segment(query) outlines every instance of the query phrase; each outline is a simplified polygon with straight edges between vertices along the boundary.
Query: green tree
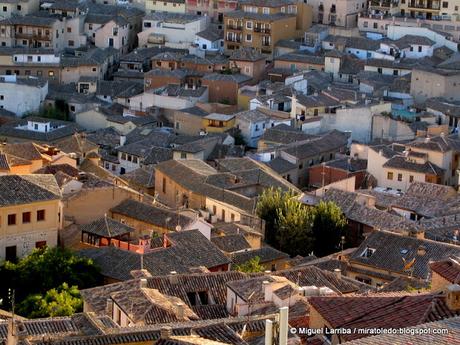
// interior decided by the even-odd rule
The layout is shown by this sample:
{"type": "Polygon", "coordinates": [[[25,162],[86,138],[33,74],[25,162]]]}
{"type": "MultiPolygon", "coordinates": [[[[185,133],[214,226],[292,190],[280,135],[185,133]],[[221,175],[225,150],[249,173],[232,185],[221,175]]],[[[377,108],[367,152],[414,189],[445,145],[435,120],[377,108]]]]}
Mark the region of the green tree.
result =
{"type": "Polygon", "coordinates": [[[39,294],[44,295],[50,290],[58,287],[65,283],[69,286],[76,286],[81,289],[97,286],[102,284],[102,280],[99,268],[89,259],[77,256],[68,250],[56,247],[57,248],[42,248],[34,250],[30,255],[20,260],[16,263],[6,261],[0,267],[0,298],[2,298],[4,303],[4,307],[11,307],[8,297],[8,289],[15,289],[16,303],[19,303],[31,295],[39,294]]]}
{"type": "Polygon", "coordinates": [[[334,202],[321,202],[316,206],[313,227],[313,234],[315,239],[314,246],[314,254],[320,257],[328,255],[332,253],[337,252],[340,248],[341,238],[344,234],[347,221],[340,208],[334,202]]]}
{"type": "Polygon", "coordinates": [[[19,314],[29,318],[68,316],[73,315],[74,313],[82,311],[83,303],[77,286],[70,287],[65,283],[64,283],[58,287],[47,291],[45,295],[37,294],[30,295],[20,303],[18,304],[16,309],[19,314]]]}
{"type": "Polygon", "coordinates": [[[280,210],[281,214],[285,214],[286,210],[284,208],[287,200],[291,199],[295,195],[291,192],[284,192],[279,188],[269,188],[264,190],[258,201],[256,208],[256,212],[259,217],[265,221],[265,239],[267,243],[278,249],[278,238],[277,234],[278,230],[277,222],[278,218],[278,210],[280,210]]]}
{"type": "Polygon", "coordinates": [[[300,255],[305,256],[312,252],[314,242],[312,228],[314,217],[313,209],[292,198],[285,201],[283,206],[277,209],[277,219],[276,223],[277,227],[277,243],[280,250],[289,254],[292,256],[300,255]]]}
{"type": "Polygon", "coordinates": [[[248,273],[254,273],[263,272],[264,270],[264,266],[260,264],[260,257],[257,256],[239,265],[235,265],[235,270],[238,271],[248,273]]]}
{"type": "Polygon", "coordinates": [[[40,108],[38,112],[30,112],[26,113],[24,117],[32,116],[36,116],[53,119],[66,121],[70,121],[68,104],[65,100],[61,100],[57,99],[54,106],[44,106],[40,108]]]}

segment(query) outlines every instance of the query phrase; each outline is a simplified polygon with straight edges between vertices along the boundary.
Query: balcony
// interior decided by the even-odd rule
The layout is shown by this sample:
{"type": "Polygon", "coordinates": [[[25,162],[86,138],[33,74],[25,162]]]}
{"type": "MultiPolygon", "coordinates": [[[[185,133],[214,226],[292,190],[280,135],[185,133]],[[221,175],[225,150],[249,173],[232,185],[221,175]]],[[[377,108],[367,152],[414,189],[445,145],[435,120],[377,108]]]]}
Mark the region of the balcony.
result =
{"type": "Polygon", "coordinates": [[[25,33],[15,32],[15,38],[23,39],[27,39],[45,41],[50,41],[52,40],[52,36],[50,34],[46,35],[47,34],[29,33],[25,33]]]}
{"type": "Polygon", "coordinates": [[[228,42],[237,43],[241,43],[241,37],[227,37],[226,40],[228,42]]]}
{"type": "Polygon", "coordinates": [[[254,32],[262,33],[267,34],[271,34],[271,29],[267,28],[257,27],[258,26],[254,27],[254,32]]]}
{"type": "Polygon", "coordinates": [[[432,10],[440,10],[440,4],[441,3],[437,2],[428,1],[425,3],[421,1],[412,1],[408,3],[408,7],[411,8],[419,9],[432,10]]]}
{"type": "Polygon", "coordinates": [[[228,25],[226,26],[227,30],[241,31],[243,28],[243,26],[241,25],[228,25]]]}

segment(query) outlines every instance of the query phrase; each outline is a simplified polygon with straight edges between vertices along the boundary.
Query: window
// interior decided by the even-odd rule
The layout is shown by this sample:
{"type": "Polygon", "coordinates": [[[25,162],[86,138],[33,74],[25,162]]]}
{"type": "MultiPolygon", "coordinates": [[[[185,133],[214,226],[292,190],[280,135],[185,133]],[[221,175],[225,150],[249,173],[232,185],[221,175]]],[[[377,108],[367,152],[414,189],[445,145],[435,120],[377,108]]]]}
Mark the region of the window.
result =
{"type": "Polygon", "coordinates": [[[33,57],[31,56],[27,56],[27,60],[28,62],[32,62],[33,61],[33,57]]]}
{"type": "Polygon", "coordinates": [[[7,6],[3,6],[3,12],[7,12],[7,6]]]}
{"type": "Polygon", "coordinates": [[[222,214],[222,220],[226,221],[225,220],[225,216],[226,214],[225,213],[225,209],[222,209],[221,216],[222,214]]]}
{"type": "Polygon", "coordinates": [[[253,26],[253,22],[251,21],[247,21],[246,24],[246,29],[252,30],[253,26]]]}
{"type": "Polygon", "coordinates": [[[394,69],[396,70],[393,70],[393,75],[396,76],[398,75],[398,70],[394,69]]]}
{"type": "Polygon", "coordinates": [[[363,24],[363,27],[368,28],[368,23],[366,20],[363,24]]]}
{"type": "Polygon", "coordinates": [[[22,223],[25,224],[30,223],[31,221],[31,212],[23,212],[22,215],[22,223]]]}
{"type": "Polygon", "coordinates": [[[93,28],[92,24],[89,24],[88,26],[89,30],[92,30],[93,28]]]}
{"type": "Polygon", "coordinates": [[[48,74],[49,77],[54,77],[54,71],[49,71],[48,74]]]}
{"type": "Polygon", "coordinates": [[[93,67],[92,70],[94,72],[98,71],[97,70],[97,68],[93,67]]]}
{"type": "Polygon", "coordinates": [[[8,261],[15,261],[17,257],[17,250],[16,246],[9,246],[5,247],[5,260],[8,261]]]}
{"type": "Polygon", "coordinates": [[[300,171],[303,167],[303,164],[300,164],[298,168],[299,168],[300,171]]]}
{"type": "Polygon", "coordinates": [[[213,214],[216,215],[217,211],[217,209],[215,205],[213,205],[213,214]]]}
{"type": "Polygon", "coordinates": [[[37,241],[35,244],[35,248],[41,248],[46,247],[46,243],[48,242],[44,241],[37,241]]]}
{"type": "Polygon", "coordinates": [[[414,180],[414,176],[410,175],[409,177],[409,181],[411,184],[414,180]]]}
{"type": "Polygon", "coordinates": [[[379,67],[377,70],[378,73],[381,74],[382,74],[382,68],[379,67]]]}
{"type": "Polygon", "coordinates": [[[181,152],[181,159],[186,159],[187,158],[187,154],[183,152],[181,152]]]}
{"type": "Polygon", "coordinates": [[[37,221],[44,221],[45,219],[45,210],[38,210],[37,213],[37,221]]]}
{"type": "Polygon", "coordinates": [[[21,5],[17,5],[17,10],[20,11],[21,11],[22,8],[21,5]]]}
{"type": "Polygon", "coordinates": [[[246,36],[246,40],[247,42],[251,42],[252,40],[252,35],[251,34],[247,34],[246,36]]]}
{"type": "Polygon", "coordinates": [[[0,100],[4,100],[4,95],[0,95],[0,100]]]}
{"type": "Polygon", "coordinates": [[[71,33],[72,32],[72,28],[71,27],[67,27],[67,33],[71,33]]]}
{"type": "Polygon", "coordinates": [[[235,220],[235,214],[231,213],[231,221],[234,222],[235,220]]]}
{"type": "Polygon", "coordinates": [[[398,181],[402,181],[402,174],[398,173],[397,179],[398,181]]]}
{"type": "Polygon", "coordinates": [[[370,285],[372,284],[372,280],[368,278],[364,277],[355,277],[355,281],[356,280],[362,283],[370,285]]]}
{"type": "Polygon", "coordinates": [[[442,6],[444,8],[448,8],[448,2],[447,1],[443,1],[442,6]]]}
{"type": "Polygon", "coordinates": [[[270,9],[266,7],[264,7],[263,10],[263,14],[270,14],[270,9]]]}
{"type": "Polygon", "coordinates": [[[366,249],[362,252],[360,256],[364,258],[368,258],[372,256],[375,253],[376,249],[368,247],[366,247],[366,249]]]}
{"type": "Polygon", "coordinates": [[[75,46],[74,45],[74,41],[73,40],[69,40],[68,42],[68,46],[71,47],[75,46]]]}
{"type": "Polygon", "coordinates": [[[162,182],[162,192],[165,193],[166,193],[166,178],[163,177],[162,182]]]}
{"type": "Polygon", "coordinates": [[[393,172],[388,172],[387,175],[387,179],[389,180],[393,180],[393,172]]]}
{"type": "Polygon", "coordinates": [[[16,214],[9,214],[8,217],[8,224],[9,226],[14,225],[16,225],[16,214]]]}
{"type": "Polygon", "coordinates": [[[376,22],[373,23],[373,28],[376,29],[378,29],[378,23],[376,22]]]}

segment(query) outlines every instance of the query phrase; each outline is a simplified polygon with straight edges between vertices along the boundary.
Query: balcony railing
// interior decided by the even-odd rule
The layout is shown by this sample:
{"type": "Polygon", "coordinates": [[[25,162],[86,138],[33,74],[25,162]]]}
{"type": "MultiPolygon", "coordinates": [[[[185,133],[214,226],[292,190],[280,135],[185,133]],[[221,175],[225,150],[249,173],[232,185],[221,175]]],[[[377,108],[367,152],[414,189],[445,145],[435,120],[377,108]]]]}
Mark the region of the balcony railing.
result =
{"type": "Polygon", "coordinates": [[[34,33],[25,33],[15,32],[15,37],[17,38],[30,39],[46,41],[51,41],[52,39],[51,35],[42,34],[34,33]]]}
{"type": "Polygon", "coordinates": [[[236,43],[241,43],[241,38],[237,37],[227,37],[226,41],[236,43]]]}
{"type": "Polygon", "coordinates": [[[240,31],[243,29],[242,25],[227,25],[227,29],[229,30],[233,30],[240,31]]]}
{"type": "Polygon", "coordinates": [[[409,2],[408,6],[409,8],[426,9],[436,10],[440,10],[440,3],[436,3],[426,2],[428,3],[419,2],[411,1],[413,2],[409,2]]]}
{"type": "Polygon", "coordinates": [[[265,33],[265,34],[269,34],[271,33],[271,29],[267,28],[258,27],[254,27],[254,32],[265,33]]]}

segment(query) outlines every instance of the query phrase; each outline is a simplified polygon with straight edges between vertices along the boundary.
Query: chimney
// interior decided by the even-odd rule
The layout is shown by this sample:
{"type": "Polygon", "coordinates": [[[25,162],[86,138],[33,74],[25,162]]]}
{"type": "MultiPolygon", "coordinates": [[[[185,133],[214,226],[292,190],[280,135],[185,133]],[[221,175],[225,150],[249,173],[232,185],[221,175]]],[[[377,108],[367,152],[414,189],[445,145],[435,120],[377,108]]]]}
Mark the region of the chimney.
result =
{"type": "Polygon", "coordinates": [[[417,250],[417,255],[422,256],[424,256],[426,253],[426,247],[422,245],[420,245],[417,250]]]}
{"type": "Polygon", "coordinates": [[[265,345],[273,345],[273,340],[274,336],[273,329],[273,323],[271,320],[267,319],[266,318],[265,335],[265,345]]]}
{"type": "Polygon", "coordinates": [[[281,309],[280,307],[279,320],[279,345],[287,345],[288,335],[288,307],[282,307],[281,309]]]}
{"type": "Polygon", "coordinates": [[[126,142],[126,136],[124,135],[120,135],[120,146],[124,146],[126,142]]]}
{"type": "Polygon", "coordinates": [[[270,302],[272,299],[272,292],[270,286],[270,282],[268,281],[263,281],[262,283],[262,287],[264,294],[264,301],[266,302],[270,302]]]}
{"type": "Polygon", "coordinates": [[[337,278],[337,279],[341,279],[341,270],[339,268],[335,268],[337,269],[334,269],[334,273],[337,278]]]}
{"type": "Polygon", "coordinates": [[[172,335],[172,328],[168,326],[165,326],[160,329],[160,339],[169,339],[172,335]]]}
{"type": "Polygon", "coordinates": [[[106,315],[107,315],[112,318],[113,314],[113,300],[111,298],[107,298],[106,301],[106,315]]]}
{"type": "Polygon", "coordinates": [[[145,278],[141,278],[140,281],[140,288],[147,288],[147,279],[145,278]]]}
{"type": "Polygon", "coordinates": [[[177,311],[177,315],[176,315],[179,320],[184,320],[185,318],[185,305],[182,303],[177,303],[176,305],[177,311]]]}
{"type": "Polygon", "coordinates": [[[453,311],[460,311],[460,285],[458,284],[452,284],[447,286],[446,291],[446,304],[449,309],[453,311]]]}
{"type": "Polygon", "coordinates": [[[169,280],[170,284],[177,284],[178,282],[177,272],[175,271],[171,271],[169,276],[169,280]]]}

